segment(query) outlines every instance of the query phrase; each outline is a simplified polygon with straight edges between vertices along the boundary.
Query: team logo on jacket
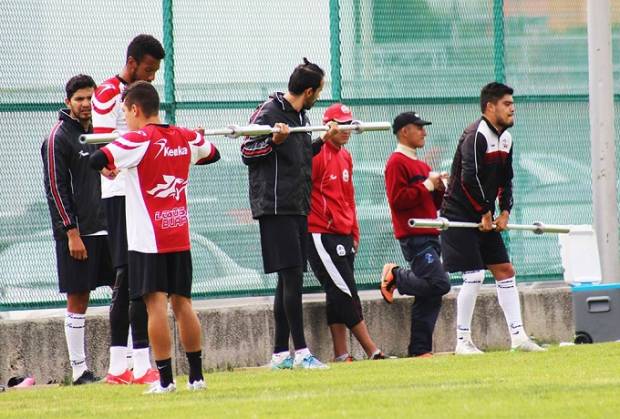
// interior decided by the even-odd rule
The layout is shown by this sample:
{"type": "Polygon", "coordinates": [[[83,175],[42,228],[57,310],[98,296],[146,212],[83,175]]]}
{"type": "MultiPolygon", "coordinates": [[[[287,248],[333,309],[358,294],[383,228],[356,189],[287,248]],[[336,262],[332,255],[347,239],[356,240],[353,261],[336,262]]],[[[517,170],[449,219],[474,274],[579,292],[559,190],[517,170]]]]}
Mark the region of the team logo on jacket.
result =
{"type": "Polygon", "coordinates": [[[347,169],[344,169],[342,173],[342,177],[344,182],[348,182],[349,180],[349,173],[347,169]]]}
{"type": "Polygon", "coordinates": [[[157,198],[163,198],[174,197],[178,201],[182,193],[186,190],[188,182],[184,179],[169,175],[163,175],[164,183],[158,184],[152,189],[147,191],[147,193],[157,198]]]}
{"type": "Polygon", "coordinates": [[[344,256],[346,255],[346,251],[344,246],[342,244],[338,244],[336,248],[336,253],[337,251],[338,256],[344,256]]]}
{"type": "Polygon", "coordinates": [[[179,146],[175,147],[167,147],[167,138],[163,138],[153,143],[161,148],[154,157],[157,158],[163,152],[164,157],[174,157],[181,156],[189,154],[189,151],[187,147],[183,147],[179,146]]]}
{"type": "Polygon", "coordinates": [[[435,259],[432,253],[428,252],[430,253],[426,253],[425,256],[424,256],[427,263],[428,264],[429,264],[433,263],[435,259]]]}

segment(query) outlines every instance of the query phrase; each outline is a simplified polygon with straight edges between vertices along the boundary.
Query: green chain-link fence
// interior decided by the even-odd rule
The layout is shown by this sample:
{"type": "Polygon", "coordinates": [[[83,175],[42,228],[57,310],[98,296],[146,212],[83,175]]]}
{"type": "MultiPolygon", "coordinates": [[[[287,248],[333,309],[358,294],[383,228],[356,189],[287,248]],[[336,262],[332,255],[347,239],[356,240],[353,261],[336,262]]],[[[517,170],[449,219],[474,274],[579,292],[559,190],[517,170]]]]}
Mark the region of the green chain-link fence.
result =
{"type": "MultiPolygon", "coordinates": [[[[58,292],[48,209],[44,197],[39,146],[53,125],[63,97],[63,85],[70,76],[83,72],[101,81],[121,70],[128,41],[139,33],[150,33],[162,40],[168,53],[155,84],[164,100],[165,118],[180,125],[215,127],[246,123],[252,110],[272,91],[285,89],[289,74],[304,56],[320,64],[328,74],[322,101],[310,112],[312,121],[318,122],[325,106],[337,100],[351,105],[358,120],[391,121],[399,111],[414,110],[433,122],[423,156],[437,169],[448,170],[461,130],[478,116],[478,93],[483,84],[496,79],[514,86],[518,119],[512,131],[515,139],[515,203],[513,222],[592,223],[588,107],[586,0],[256,0],[164,0],[161,4],[143,0],[135,2],[6,0],[0,4],[0,202],[0,309],[60,306],[64,298],[58,292]]],[[[247,172],[239,156],[240,140],[213,138],[223,157],[219,164],[194,170],[190,196],[195,295],[207,297],[271,294],[276,278],[262,274],[257,222],[251,219],[247,194],[247,172]]],[[[360,289],[376,287],[380,269],[386,261],[404,262],[393,236],[383,184],[383,165],[396,144],[389,133],[369,133],[354,137],[349,146],[355,161],[354,176],[362,238],[355,273],[360,289]]],[[[509,249],[521,280],[559,279],[562,271],[556,237],[509,233],[509,249]]],[[[620,2],[612,2],[613,48],[616,102],[616,131],[620,131],[620,2]]],[[[103,302],[110,296],[108,290],[97,291],[93,296],[103,302]]],[[[310,274],[305,284],[315,290],[318,284],[310,274]]]]}

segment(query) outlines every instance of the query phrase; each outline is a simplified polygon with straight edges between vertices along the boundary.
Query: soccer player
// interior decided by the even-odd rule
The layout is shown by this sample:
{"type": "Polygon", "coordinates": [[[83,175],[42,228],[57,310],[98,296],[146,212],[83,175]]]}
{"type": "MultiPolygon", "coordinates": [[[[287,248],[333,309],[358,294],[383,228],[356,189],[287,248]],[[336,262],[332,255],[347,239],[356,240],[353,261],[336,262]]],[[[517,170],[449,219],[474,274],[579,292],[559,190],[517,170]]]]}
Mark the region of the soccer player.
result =
{"type": "Polygon", "coordinates": [[[101,380],[88,369],[85,356],[85,340],[84,336],[85,318],[90,292],[100,286],[113,286],[114,276],[108,244],[105,218],[101,204],[101,184],[99,175],[91,170],[88,164],[89,155],[97,150],[97,146],[79,143],[79,135],[91,132],[91,100],[96,84],[90,76],[80,74],[71,78],[65,85],[66,96],[65,101],[67,108],[60,111],[58,120],[47,139],[42,144],[41,152],[44,169],[44,184],[51,217],[55,245],[60,293],[67,293],[67,308],[64,325],[65,335],[72,371],[73,385],[86,384],[101,380]]]}
{"type": "Polygon", "coordinates": [[[175,391],[176,387],[172,377],[171,344],[167,312],[169,298],[189,364],[188,390],[198,390],[206,387],[202,372],[200,323],[191,302],[192,268],[187,201],[188,176],[191,164],[203,165],[215,162],[220,158],[218,150],[198,132],[162,123],[159,117],[159,97],[154,87],[146,81],[138,81],[129,86],[123,93],[123,109],[130,132],[99,150],[91,158],[91,166],[106,176],[113,176],[121,169],[126,169],[126,195],[129,259],[130,298],[144,300],[148,311],[148,331],[160,377],[160,381],[153,384],[147,393],[162,393],[175,391]]]}
{"type": "MultiPolygon", "coordinates": [[[[128,291],[127,242],[125,206],[125,174],[121,172],[112,180],[101,176],[103,204],[106,212],[112,258],[116,273],[116,277],[110,309],[110,321],[124,325],[111,331],[110,354],[110,362],[106,382],[112,384],[148,384],[158,380],[158,374],[156,369],[151,368],[147,327],[147,312],[143,300],[130,301],[128,291]],[[128,334],[130,324],[133,349],[128,351],[128,334]],[[133,358],[133,372],[128,367],[128,359],[133,358]]],[[[115,131],[122,135],[128,129],[122,109],[121,95],[128,84],[138,80],[153,81],[165,54],[162,46],[158,40],[149,35],[138,35],[130,43],[127,49],[125,66],[119,74],[105,81],[97,88],[93,101],[93,128],[95,133],[107,133],[115,131]]]]}
{"type": "Polygon", "coordinates": [[[250,122],[278,127],[281,132],[264,136],[246,138],[241,147],[242,159],[249,169],[249,196],[253,217],[259,221],[264,273],[277,272],[278,278],[274,302],[275,342],[271,363],[272,369],[309,368],[328,368],[311,354],[306,344],[303,327],[302,292],[303,274],[307,265],[307,239],[308,233],[307,216],[309,211],[312,167],[312,157],[318,153],[323,145],[337,130],[337,126],[332,127],[322,139],[312,140],[310,133],[294,133],[289,135],[289,126],[298,127],[310,124],[307,114],[319,97],[324,85],[324,71],[317,65],[304,59],[304,63],[296,67],[290,77],[287,93],[275,92],[252,114],[250,122]],[[294,360],[289,353],[289,335],[292,336],[295,353],[294,360]]]}
{"type": "Polygon", "coordinates": [[[424,147],[426,139],[426,126],[432,123],[421,119],[416,112],[405,112],[398,115],[393,121],[393,132],[397,137],[398,145],[388,160],[385,170],[386,191],[391,213],[394,235],[400,244],[403,255],[411,269],[401,268],[390,262],[383,267],[380,290],[387,303],[393,303],[393,293],[396,289],[402,294],[415,296],[411,314],[411,332],[408,352],[410,356],[421,357],[432,357],[432,337],[442,301],[442,296],[451,289],[448,277],[442,266],[440,258],[440,247],[437,230],[410,228],[407,221],[411,218],[435,218],[445,189],[441,174],[432,171],[426,163],[418,159],[417,150],[424,147]]]}
{"type": "Polygon", "coordinates": [[[513,126],[515,109],[512,87],[494,82],[482,87],[480,98],[482,116],[466,128],[458,142],[452,165],[449,185],[441,210],[441,215],[451,220],[481,223],[479,229],[450,229],[441,233],[441,242],[445,269],[450,272],[463,272],[463,282],[457,301],[457,342],[455,353],[459,355],[470,355],[482,353],[471,340],[471,322],[476,299],[484,278],[484,270],[489,269],[495,278],[498,300],[506,319],[511,339],[512,350],[533,351],[545,350],[529,339],[523,327],[514,268],[510,261],[500,232],[506,228],[513,203],[512,193],[513,161],[512,135],[506,130],[513,126]],[[499,214],[496,218],[496,200],[499,200],[499,214]]]}
{"type": "MultiPolygon", "coordinates": [[[[344,146],[348,142],[351,132],[343,130],[326,141],[320,152],[312,158],[312,184],[310,213],[308,217],[309,245],[308,259],[315,275],[324,288],[326,295],[326,315],[333,342],[335,362],[349,362],[353,360],[348,350],[346,340],[346,331],[348,327],[359,342],[370,359],[385,359],[384,355],[371,338],[362,314],[362,309],[354,278],[354,260],[359,244],[360,237],[356,211],[353,181],[353,167],[351,155],[344,146]]],[[[350,108],[340,103],[336,103],[327,108],[323,116],[323,124],[352,124],[353,118],[350,108]]]]}

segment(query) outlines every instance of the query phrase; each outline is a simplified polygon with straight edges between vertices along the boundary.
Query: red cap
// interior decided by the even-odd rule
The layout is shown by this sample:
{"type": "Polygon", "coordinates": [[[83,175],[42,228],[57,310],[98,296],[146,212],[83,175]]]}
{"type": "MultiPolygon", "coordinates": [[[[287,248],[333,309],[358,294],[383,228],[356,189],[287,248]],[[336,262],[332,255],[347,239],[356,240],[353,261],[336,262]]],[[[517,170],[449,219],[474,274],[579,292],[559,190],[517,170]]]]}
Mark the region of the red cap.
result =
{"type": "Polygon", "coordinates": [[[342,123],[345,122],[350,122],[354,119],[350,108],[347,106],[340,103],[335,103],[328,107],[325,111],[323,117],[323,123],[334,121],[342,123]]]}

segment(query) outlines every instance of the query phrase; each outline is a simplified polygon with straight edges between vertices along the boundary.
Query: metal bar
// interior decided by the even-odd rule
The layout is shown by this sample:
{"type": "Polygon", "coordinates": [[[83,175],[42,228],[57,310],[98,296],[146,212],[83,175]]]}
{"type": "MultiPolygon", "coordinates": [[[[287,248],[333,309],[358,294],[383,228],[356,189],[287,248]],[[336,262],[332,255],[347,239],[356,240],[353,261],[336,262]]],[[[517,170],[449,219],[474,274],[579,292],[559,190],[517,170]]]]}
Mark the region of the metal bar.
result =
{"type": "Polygon", "coordinates": [[[341,99],[342,77],[341,73],[340,26],[340,11],[339,0],[330,0],[330,52],[331,58],[330,62],[331,66],[331,83],[332,99],[339,102],[341,99]]]}
{"type": "MultiPolygon", "coordinates": [[[[251,125],[241,127],[233,126],[217,129],[205,129],[204,136],[225,136],[231,138],[237,138],[241,136],[247,136],[252,137],[272,134],[280,132],[279,128],[275,128],[267,125],[251,125]]],[[[359,134],[372,131],[384,131],[392,129],[390,122],[372,122],[368,123],[360,122],[354,122],[348,125],[339,125],[340,131],[350,131],[359,134]]],[[[119,137],[117,132],[102,134],[84,134],[80,136],[80,142],[87,144],[100,144],[109,143],[119,137]]],[[[331,128],[326,125],[295,127],[290,128],[290,133],[309,132],[320,132],[327,131],[331,128]]]]}
{"type": "Polygon", "coordinates": [[[505,57],[505,37],[504,14],[504,0],[494,0],[493,4],[494,26],[494,57],[495,79],[497,82],[504,83],[506,82],[505,57]]]}
{"type": "MultiPolygon", "coordinates": [[[[451,221],[445,218],[429,219],[424,219],[412,218],[408,220],[409,227],[414,228],[436,228],[442,230],[446,230],[449,228],[479,228],[480,223],[470,222],[451,221]]],[[[572,225],[547,225],[540,222],[535,222],[531,224],[508,224],[506,229],[516,231],[531,231],[536,234],[551,233],[570,233],[572,225]]]]}
{"type": "Polygon", "coordinates": [[[616,158],[614,124],[613,75],[611,41],[610,0],[587,0],[589,82],[589,93],[590,97],[589,110],[591,150],[593,220],[597,235],[598,247],[600,251],[602,282],[617,282],[620,278],[617,195],[616,186],[616,158]]]}
{"type": "Polygon", "coordinates": [[[175,86],[174,57],[174,37],[173,14],[173,0],[163,0],[163,23],[164,45],[165,52],[164,67],[165,72],[164,81],[165,100],[168,105],[166,108],[166,119],[169,124],[176,124],[176,109],[175,86]]]}

